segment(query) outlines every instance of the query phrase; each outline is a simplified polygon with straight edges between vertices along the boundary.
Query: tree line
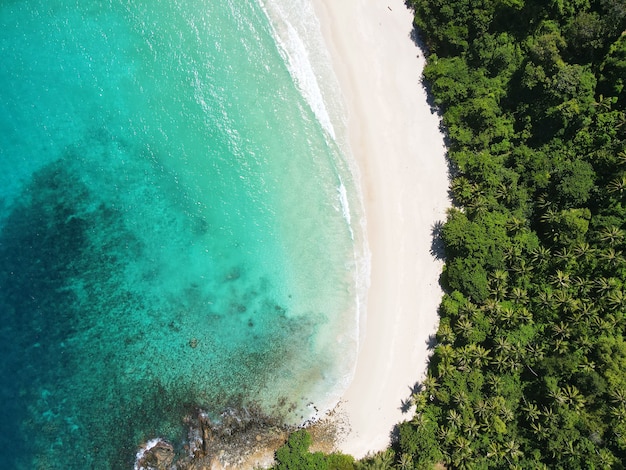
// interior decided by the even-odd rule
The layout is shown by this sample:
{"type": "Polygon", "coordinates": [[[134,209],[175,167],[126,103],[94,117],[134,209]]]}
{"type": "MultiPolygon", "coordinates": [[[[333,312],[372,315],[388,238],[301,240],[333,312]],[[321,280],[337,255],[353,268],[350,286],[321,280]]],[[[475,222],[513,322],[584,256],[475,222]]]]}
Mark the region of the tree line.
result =
{"type": "Polygon", "coordinates": [[[411,459],[415,468],[428,468],[440,462],[448,468],[623,468],[626,457],[626,342],[624,338],[626,303],[626,90],[626,2],[610,0],[451,0],[411,0],[416,22],[429,53],[424,75],[436,104],[441,110],[447,136],[452,175],[450,190],[454,203],[441,232],[447,258],[442,279],[446,292],[440,308],[440,324],[428,374],[414,398],[418,408],[412,421],[401,424],[397,453],[411,459]]]}

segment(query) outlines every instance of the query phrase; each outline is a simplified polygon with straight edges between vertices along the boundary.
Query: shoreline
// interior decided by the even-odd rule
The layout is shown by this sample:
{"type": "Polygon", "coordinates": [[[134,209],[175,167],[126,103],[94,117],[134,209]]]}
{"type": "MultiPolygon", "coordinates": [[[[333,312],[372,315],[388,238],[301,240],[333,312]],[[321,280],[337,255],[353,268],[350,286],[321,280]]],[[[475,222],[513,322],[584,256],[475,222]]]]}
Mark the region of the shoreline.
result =
{"type": "Polygon", "coordinates": [[[420,82],[425,59],[412,38],[412,12],[399,0],[376,2],[372,0],[312,0],[348,112],[347,131],[352,153],[360,172],[361,188],[367,223],[366,234],[371,254],[371,274],[367,305],[367,317],[361,320],[359,348],[354,377],[334,412],[341,424],[336,450],[360,458],[388,447],[395,424],[412,417],[411,411],[402,411],[416,383],[424,377],[427,366],[429,337],[435,333],[438,323],[437,309],[443,294],[438,282],[443,263],[431,255],[432,229],[436,222],[445,220],[445,211],[450,205],[448,197],[448,172],[443,135],[439,130],[439,117],[431,112],[426,93],[420,82]]]}

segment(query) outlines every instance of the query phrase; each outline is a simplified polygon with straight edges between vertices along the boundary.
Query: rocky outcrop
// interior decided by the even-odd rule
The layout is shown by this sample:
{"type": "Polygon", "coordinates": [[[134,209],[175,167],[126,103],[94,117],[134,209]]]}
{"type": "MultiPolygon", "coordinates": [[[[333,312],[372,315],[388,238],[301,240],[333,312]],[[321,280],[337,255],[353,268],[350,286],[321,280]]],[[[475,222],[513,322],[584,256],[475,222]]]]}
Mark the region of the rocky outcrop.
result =
{"type": "Polygon", "coordinates": [[[176,456],[172,445],[163,439],[154,439],[145,444],[138,452],[134,470],[189,470],[212,469],[250,469],[271,466],[274,452],[286,439],[289,429],[272,419],[253,409],[244,408],[239,410],[227,409],[218,417],[212,420],[206,412],[200,409],[184,418],[184,423],[188,428],[186,441],[176,456]]]}
{"type": "Polygon", "coordinates": [[[168,442],[162,439],[158,438],[148,441],[137,453],[134,468],[134,470],[171,470],[175,455],[173,446],[168,442]]]}

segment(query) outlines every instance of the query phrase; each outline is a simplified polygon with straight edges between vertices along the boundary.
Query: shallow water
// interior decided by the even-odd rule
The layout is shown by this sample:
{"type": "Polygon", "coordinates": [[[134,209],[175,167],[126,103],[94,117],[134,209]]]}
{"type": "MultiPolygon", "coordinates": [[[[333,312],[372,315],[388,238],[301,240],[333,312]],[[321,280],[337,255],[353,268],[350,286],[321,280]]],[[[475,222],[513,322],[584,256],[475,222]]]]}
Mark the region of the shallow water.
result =
{"type": "Polygon", "coordinates": [[[11,0],[0,5],[0,48],[5,66],[0,70],[0,365],[0,460],[5,468],[130,468],[137,446],[156,435],[182,441],[182,416],[199,405],[217,417],[225,408],[258,405],[266,413],[294,424],[312,416],[311,403],[330,403],[351,376],[356,345],[359,250],[354,241],[358,205],[354,180],[342,146],[333,137],[340,120],[309,92],[312,85],[298,80],[297,71],[312,65],[291,63],[270,10],[253,0],[127,1],[11,0]]]}

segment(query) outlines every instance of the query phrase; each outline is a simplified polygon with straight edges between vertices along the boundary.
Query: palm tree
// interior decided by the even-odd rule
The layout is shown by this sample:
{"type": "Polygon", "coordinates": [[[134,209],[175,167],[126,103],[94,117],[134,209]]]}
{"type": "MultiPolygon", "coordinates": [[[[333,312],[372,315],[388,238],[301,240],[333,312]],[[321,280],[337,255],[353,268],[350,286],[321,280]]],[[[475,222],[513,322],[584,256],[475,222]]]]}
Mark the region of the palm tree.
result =
{"type": "Polygon", "coordinates": [[[580,257],[585,258],[592,255],[596,251],[590,245],[590,244],[584,241],[580,241],[575,244],[574,251],[575,255],[580,257]]]}
{"type": "Polygon", "coordinates": [[[599,112],[601,112],[605,113],[610,111],[613,104],[617,101],[617,97],[609,97],[605,98],[602,94],[599,97],[597,102],[592,105],[596,107],[601,111],[599,112]]]}
{"type": "Polygon", "coordinates": [[[515,272],[521,279],[525,279],[531,274],[534,269],[532,265],[528,264],[524,258],[520,258],[516,264],[512,266],[511,270],[515,272]]]}
{"type": "Polygon", "coordinates": [[[585,277],[577,276],[575,276],[572,280],[572,285],[578,289],[579,289],[581,293],[587,293],[589,288],[591,285],[591,281],[585,277]]]}
{"type": "Polygon", "coordinates": [[[438,377],[442,378],[446,378],[451,376],[456,372],[456,368],[450,363],[440,363],[437,367],[437,371],[438,377]]]}
{"type": "Polygon", "coordinates": [[[455,467],[460,469],[471,468],[469,460],[473,453],[469,440],[461,436],[460,436],[455,439],[454,445],[455,449],[453,453],[453,457],[452,461],[455,467]]]}
{"type": "Polygon", "coordinates": [[[574,259],[574,255],[573,250],[570,249],[566,247],[564,247],[560,250],[556,250],[558,251],[554,254],[554,256],[565,264],[567,264],[574,259]]]}
{"type": "Polygon", "coordinates": [[[626,295],[623,290],[616,290],[611,291],[608,295],[607,300],[610,305],[615,308],[622,309],[626,307],[626,295]]]}
{"type": "Polygon", "coordinates": [[[570,284],[570,277],[568,273],[560,270],[557,270],[556,274],[552,277],[552,283],[556,286],[562,288],[568,288],[570,284]]]}
{"type": "Polygon", "coordinates": [[[512,350],[512,346],[510,342],[506,337],[502,336],[497,336],[494,341],[494,349],[500,353],[507,354],[512,350]]]}
{"type": "Polygon", "coordinates": [[[592,328],[598,333],[595,334],[599,335],[609,333],[613,333],[612,330],[613,326],[610,322],[605,319],[600,317],[601,316],[597,316],[592,319],[591,324],[592,328]]]}
{"type": "Polygon", "coordinates": [[[456,369],[461,372],[467,372],[471,371],[471,363],[468,357],[462,354],[458,356],[457,355],[456,364],[456,369]]]}
{"type": "Polygon", "coordinates": [[[559,219],[559,214],[556,210],[552,208],[548,208],[540,217],[540,221],[547,224],[551,224],[558,221],[559,219]]]}
{"type": "Polygon", "coordinates": [[[495,269],[491,274],[491,279],[497,284],[502,284],[506,282],[506,280],[509,276],[509,274],[503,269],[495,269]]]}
{"type": "Polygon", "coordinates": [[[618,250],[618,251],[611,247],[606,250],[602,250],[599,255],[599,258],[607,261],[610,266],[617,266],[623,263],[623,259],[622,252],[618,250]]]}
{"type": "Polygon", "coordinates": [[[561,338],[557,338],[554,343],[553,350],[555,352],[559,354],[565,354],[569,351],[568,350],[569,343],[565,340],[561,338]]]}
{"type": "Polygon", "coordinates": [[[587,322],[594,312],[594,308],[589,300],[584,300],[576,299],[576,308],[570,309],[571,313],[570,319],[572,324],[577,325],[587,322]]]}
{"type": "Polygon", "coordinates": [[[466,315],[470,318],[475,318],[476,314],[480,312],[480,308],[470,300],[466,299],[464,303],[459,307],[459,312],[466,315]]]}
{"type": "Polygon", "coordinates": [[[463,428],[464,434],[470,437],[470,438],[475,436],[479,433],[480,427],[476,421],[477,420],[475,420],[471,418],[464,424],[463,428]]]}
{"type": "Polygon", "coordinates": [[[619,388],[621,389],[616,389],[610,392],[611,399],[612,403],[613,403],[619,406],[623,406],[626,407],[626,390],[619,388]]]}
{"type": "Polygon", "coordinates": [[[439,386],[439,385],[436,378],[432,376],[429,371],[426,377],[422,382],[422,386],[425,394],[429,396],[431,396],[435,394],[439,386]]]}
{"type": "Polygon", "coordinates": [[[620,228],[613,226],[601,230],[600,235],[600,240],[604,242],[608,242],[612,246],[623,241],[624,237],[624,232],[620,228]]]}
{"type": "Polygon", "coordinates": [[[451,363],[454,358],[456,354],[455,349],[451,345],[447,344],[438,344],[435,348],[435,353],[440,359],[442,363],[451,363]]]}
{"type": "Polygon", "coordinates": [[[550,434],[548,429],[539,422],[532,422],[531,421],[530,426],[534,434],[541,440],[548,438],[549,434],[550,434]]]}
{"type": "Polygon", "coordinates": [[[394,458],[393,451],[389,449],[378,453],[367,463],[365,468],[373,470],[393,470],[393,462],[394,458]]]}
{"type": "Polygon", "coordinates": [[[500,411],[499,415],[505,423],[510,422],[514,420],[515,416],[512,410],[505,404],[503,404],[500,411]]]}
{"type": "MultiPolygon", "coordinates": [[[[595,371],[596,367],[596,364],[592,361],[590,361],[588,357],[585,354],[582,361],[583,363],[579,365],[580,370],[584,373],[589,374],[595,371]]],[[[582,349],[585,350],[586,348],[586,353],[590,352],[592,342],[587,338],[587,341],[589,341],[589,347],[582,349]]]]}
{"type": "Polygon", "coordinates": [[[437,437],[439,441],[448,444],[454,439],[455,435],[455,434],[454,430],[450,427],[444,425],[440,425],[437,431],[437,437]]]}
{"type": "Polygon", "coordinates": [[[612,418],[621,424],[622,423],[626,422],[626,406],[622,405],[620,406],[612,407],[609,412],[612,418]]]}
{"type": "Polygon", "coordinates": [[[538,301],[540,306],[548,310],[552,308],[553,301],[552,303],[552,295],[551,291],[547,290],[541,290],[537,295],[538,301]]]}
{"type": "Polygon", "coordinates": [[[591,301],[587,300],[583,300],[580,302],[580,306],[579,310],[583,318],[588,318],[594,314],[595,312],[595,307],[591,301]]]}
{"type": "Polygon", "coordinates": [[[506,223],[506,228],[513,233],[517,233],[523,229],[526,225],[526,221],[523,219],[517,218],[519,217],[512,216],[506,223]]]}
{"type": "Polygon", "coordinates": [[[489,208],[489,202],[487,198],[482,194],[477,194],[474,199],[466,204],[466,208],[476,217],[479,217],[487,212],[489,208]]]}
{"type": "Polygon", "coordinates": [[[520,320],[525,323],[531,323],[533,320],[533,314],[526,307],[522,307],[518,309],[517,314],[520,320]]]}
{"type": "Polygon", "coordinates": [[[449,409],[448,412],[447,420],[449,424],[450,427],[454,429],[459,429],[461,426],[463,421],[461,415],[454,409],[449,409]]]}
{"type": "Polygon", "coordinates": [[[614,278],[609,278],[600,277],[595,280],[596,288],[600,293],[603,293],[612,290],[617,284],[617,280],[614,278]]]}
{"type": "Polygon", "coordinates": [[[566,404],[567,402],[567,397],[564,392],[561,388],[558,387],[554,389],[549,391],[548,394],[558,405],[562,406],[566,404]]]}
{"type": "Polygon", "coordinates": [[[453,395],[453,400],[459,407],[463,409],[468,405],[469,401],[469,399],[467,395],[464,391],[461,390],[456,392],[453,395]]]}
{"type": "Polygon", "coordinates": [[[616,457],[606,448],[602,448],[597,451],[599,461],[603,469],[604,468],[614,468],[617,461],[616,457]]]}
{"type": "Polygon", "coordinates": [[[531,252],[532,258],[531,258],[534,263],[539,266],[545,266],[551,258],[551,253],[549,248],[543,246],[539,246],[531,252]]]}
{"type": "Polygon", "coordinates": [[[483,420],[486,421],[488,417],[490,414],[490,409],[488,403],[483,400],[484,399],[478,399],[474,404],[474,414],[483,420]]]}
{"type": "Polygon", "coordinates": [[[464,206],[468,204],[477,196],[481,193],[478,186],[474,183],[470,183],[468,179],[463,176],[459,176],[461,177],[454,178],[450,185],[450,187],[453,197],[459,204],[464,206]]]}
{"type": "Polygon", "coordinates": [[[410,400],[405,405],[407,409],[411,403],[415,406],[414,424],[418,425],[418,421],[422,425],[425,419],[422,413],[425,409],[428,403],[428,395],[422,392],[412,393],[410,400]]]}
{"type": "Polygon", "coordinates": [[[497,300],[490,297],[486,299],[482,307],[484,311],[490,315],[491,316],[495,316],[500,309],[501,308],[500,304],[497,300]]]}
{"type": "Polygon", "coordinates": [[[495,197],[500,201],[510,202],[510,191],[508,186],[502,182],[500,182],[496,188],[494,192],[495,197]]]}
{"type": "Polygon", "coordinates": [[[450,345],[454,343],[456,339],[456,336],[448,323],[441,322],[439,326],[438,332],[437,333],[437,337],[441,343],[450,345]]]}
{"type": "Polygon", "coordinates": [[[568,292],[564,290],[559,290],[554,293],[553,297],[553,305],[558,308],[567,308],[572,298],[568,292]]]}
{"type": "Polygon", "coordinates": [[[522,250],[519,246],[513,245],[505,246],[503,252],[503,257],[504,261],[506,261],[509,266],[517,260],[522,257],[522,250]]]}
{"type": "Polygon", "coordinates": [[[467,318],[460,318],[457,322],[455,326],[457,333],[464,337],[464,338],[469,339],[473,330],[473,325],[471,321],[467,318]]]}
{"type": "Polygon", "coordinates": [[[621,176],[614,179],[607,185],[607,189],[609,193],[619,193],[620,196],[622,196],[626,190],[626,174],[621,176]]]}
{"type": "Polygon", "coordinates": [[[571,332],[569,326],[567,325],[562,321],[560,322],[552,325],[552,329],[555,335],[562,339],[566,339],[570,337],[571,332]]]}
{"type": "Polygon", "coordinates": [[[504,446],[505,456],[510,457],[513,461],[517,461],[519,457],[523,455],[519,449],[519,445],[513,438],[509,441],[505,442],[504,446]]]}
{"type": "Polygon", "coordinates": [[[516,320],[516,313],[512,306],[507,305],[503,306],[498,315],[498,320],[507,325],[511,325],[515,323],[514,320],[516,320]]]}
{"type": "Polygon", "coordinates": [[[542,416],[544,417],[544,421],[548,423],[549,427],[550,426],[554,425],[557,419],[557,416],[551,406],[550,408],[544,406],[542,410],[542,416]]]}
{"type": "Polygon", "coordinates": [[[491,276],[491,283],[493,286],[491,289],[492,295],[500,300],[506,291],[506,282],[508,275],[507,271],[501,270],[494,270],[491,276]]]}
{"type": "Polygon", "coordinates": [[[419,413],[415,415],[411,421],[413,425],[414,424],[416,428],[416,429],[420,430],[424,428],[429,422],[429,418],[425,417],[423,413],[419,413]]]}
{"type": "Polygon", "coordinates": [[[493,391],[496,394],[500,392],[502,385],[502,378],[501,376],[496,374],[490,373],[487,377],[487,383],[493,391]]]}
{"type": "Polygon", "coordinates": [[[504,457],[504,452],[500,443],[492,440],[489,443],[486,456],[489,458],[494,459],[496,463],[504,457]]]}
{"type": "Polygon", "coordinates": [[[545,349],[543,343],[538,343],[540,344],[531,344],[527,345],[526,350],[527,348],[527,356],[536,360],[540,360],[544,358],[545,354],[545,349]]]}
{"type": "Polygon", "coordinates": [[[488,399],[491,410],[497,415],[502,415],[505,408],[507,408],[506,406],[506,402],[503,396],[498,395],[490,398],[488,399]]]}
{"type": "Polygon", "coordinates": [[[585,398],[575,386],[567,384],[563,390],[563,394],[565,395],[566,403],[571,406],[572,409],[579,411],[583,409],[586,402],[585,398]]]}
{"type": "Polygon", "coordinates": [[[487,349],[480,345],[475,345],[471,352],[472,359],[474,364],[477,368],[481,368],[483,365],[488,363],[489,359],[490,350],[487,349]]]}
{"type": "Polygon", "coordinates": [[[512,289],[509,297],[516,302],[523,305],[527,304],[528,300],[529,300],[527,290],[520,287],[513,287],[512,289]]]}
{"type": "Polygon", "coordinates": [[[505,355],[504,355],[500,353],[496,355],[492,361],[492,363],[496,368],[499,372],[503,372],[507,370],[508,368],[509,362],[509,358],[505,355]]]}
{"type": "Polygon", "coordinates": [[[539,194],[536,199],[536,206],[541,209],[545,209],[551,207],[554,203],[554,201],[550,198],[548,194],[544,192],[544,193],[539,194]]]}
{"type": "Polygon", "coordinates": [[[541,414],[537,406],[533,403],[527,403],[524,399],[525,403],[525,405],[521,409],[527,413],[527,418],[532,422],[534,422],[538,420],[541,415],[541,414]]]}
{"type": "Polygon", "coordinates": [[[410,470],[414,468],[413,465],[413,459],[412,455],[405,453],[403,453],[399,461],[399,468],[402,470],[410,470]]]}

